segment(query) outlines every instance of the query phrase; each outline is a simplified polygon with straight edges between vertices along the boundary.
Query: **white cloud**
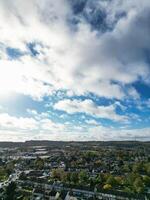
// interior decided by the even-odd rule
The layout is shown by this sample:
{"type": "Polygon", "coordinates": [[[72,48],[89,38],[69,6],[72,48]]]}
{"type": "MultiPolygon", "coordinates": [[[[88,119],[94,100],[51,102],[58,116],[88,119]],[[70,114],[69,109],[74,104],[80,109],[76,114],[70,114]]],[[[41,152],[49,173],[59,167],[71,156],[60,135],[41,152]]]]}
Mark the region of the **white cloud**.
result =
{"type": "Polygon", "coordinates": [[[122,111],[125,111],[126,110],[126,106],[122,105],[119,101],[116,101],[114,104],[114,105],[119,107],[122,111]]]}
{"type": "Polygon", "coordinates": [[[104,141],[113,140],[111,141],[119,140],[117,141],[126,140],[146,140],[144,141],[149,140],[150,128],[132,129],[125,129],[127,130],[122,129],[108,128],[110,127],[96,126],[98,127],[93,127],[89,128],[87,135],[85,139],[86,140],[88,140],[88,138],[92,138],[89,140],[97,140],[104,141]]]}
{"type": "Polygon", "coordinates": [[[92,100],[88,99],[87,99],[83,101],[79,100],[75,100],[65,99],[58,102],[54,105],[54,109],[56,109],[64,111],[70,114],[77,113],[85,113],[89,115],[95,116],[96,117],[110,119],[116,121],[126,121],[127,119],[127,117],[116,114],[115,110],[115,106],[114,105],[104,106],[97,106],[92,100]]]}
{"type": "Polygon", "coordinates": [[[37,65],[34,61],[31,61],[31,58],[27,58],[27,61],[24,57],[22,61],[23,62],[18,61],[2,60],[0,60],[0,85],[4,86],[0,88],[0,95],[5,95],[9,94],[13,92],[21,94],[28,95],[35,99],[40,100],[43,96],[52,94],[52,89],[50,85],[44,83],[44,81],[40,80],[40,77],[38,77],[38,73],[39,75],[40,73],[38,65],[41,64],[37,62],[37,65]]]}
{"type": "MultiPolygon", "coordinates": [[[[14,0],[0,0],[0,28],[1,32],[0,37],[0,99],[5,95],[21,94],[29,96],[35,100],[42,100],[46,96],[54,95],[56,90],[65,90],[68,96],[81,95],[86,95],[89,93],[97,94],[97,98],[102,97],[113,99],[116,98],[122,100],[129,98],[135,102],[140,100],[140,95],[133,86],[134,82],[141,81],[146,84],[150,84],[150,71],[146,56],[150,51],[150,39],[149,16],[150,4],[149,0],[144,0],[140,1],[134,0],[128,0],[97,1],[96,8],[106,12],[106,24],[112,28],[103,32],[99,29],[92,29],[91,24],[80,15],[77,16],[79,23],[74,26],[70,21],[74,16],[70,6],[67,0],[35,0],[26,1],[14,0]],[[16,59],[7,54],[7,47],[15,48],[22,52],[22,56],[16,59]],[[29,43],[35,44],[34,49],[38,53],[35,57],[27,45],[29,43]]],[[[88,132],[84,132],[83,127],[77,126],[73,128],[68,124],[56,123],[49,119],[49,113],[38,113],[37,111],[28,109],[29,118],[12,116],[5,113],[0,113],[0,129],[4,129],[4,134],[8,133],[7,138],[15,138],[19,140],[24,133],[24,139],[28,138],[30,130],[33,138],[37,138],[66,139],[74,140],[95,139],[131,138],[136,134],[140,139],[140,133],[144,138],[148,137],[149,129],[147,128],[139,130],[115,130],[96,125],[94,121],[85,119],[90,124],[94,124],[88,132]]],[[[110,119],[116,121],[129,123],[129,118],[140,120],[137,116],[133,115],[124,116],[116,113],[116,107],[119,106],[124,113],[127,109],[119,101],[109,106],[99,106],[90,100],[67,100],[65,99],[56,103],[53,108],[62,110],[69,114],[78,113],[83,113],[100,118],[110,119]]],[[[87,1],[85,10],[91,9],[90,4],[93,1],[87,1]]],[[[149,101],[142,105],[142,108],[149,105],[149,101]]],[[[52,102],[46,105],[52,106],[52,102]]],[[[4,137],[3,133],[0,138],[4,137]]],[[[61,99],[65,98],[62,95],[61,99]]]]}
{"type": "Polygon", "coordinates": [[[3,84],[9,92],[11,91],[31,96],[32,98],[40,100],[44,96],[51,95],[53,90],[66,89],[77,94],[85,94],[88,92],[92,92],[100,96],[111,98],[115,98],[122,99],[129,95],[139,97],[138,93],[133,89],[129,91],[124,88],[126,84],[130,84],[136,81],[140,78],[147,82],[149,78],[149,70],[147,64],[144,59],[142,49],[148,48],[149,40],[148,17],[149,2],[145,0],[141,2],[133,1],[120,2],[112,1],[101,5],[107,12],[107,21],[112,24],[116,15],[120,11],[127,12],[126,17],[120,19],[114,27],[113,31],[102,34],[95,31],[91,31],[90,24],[82,21],[78,24],[76,33],[71,30],[66,19],[72,15],[69,5],[66,0],[51,1],[53,0],[35,1],[34,0],[21,2],[17,0],[12,1],[8,0],[6,1],[2,0],[0,4],[0,18],[1,30],[0,41],[6,45],[21,49],[27,53],[27,49],[24,43],[33,42],[37,42],[42,44],[42,46],[38,45],[34,47],[39,51],[39,55],[35,58],[29,55],[25,55],[17,61],[9,61],[3,56],[1,63],[0,71],[5,80],[3,84]],[[4,65],[9,73],[5,74],[3,67],[4,65]],[[28,9],[28,15],[25,14],[28,9]],[[136,23],[142,23],[139,25],[136,23]]]}
{"type": "Polygon", "coordinates": [[[36,132],[45,131],[45,132],[49,131],[49,133],[57,132],[66,130],[64,125],[60,123],[56,123],[49,119],[47,113],[39,113],[35,110],[31,110],[29,109],[27,110],[31,117],[18,117],[10,115],[6,113],[0,113],[0,129],[2,129],[10,131],[14,130],[22,132],[23,131],[29,131],[31,134],[36,131],[36,132]]]}
{"type": "MultiPolygon", "coordinates": [[[[80,141],[93,140],[134,140],[135,138],[138,140],[148,140],[150,132],[150,128],[132,129],[126,128],[128,127],[122,128],[117,129],[112,127],[105,127],[99,124],[94,120],[85,120],[91,126],[86,126],[82,124],[81,125],[77,125],[70,123],[61,123],[55,122],[45,116],[41,117],[41,114],[34,110],[27,111],[35,117],[18,117],[9,115],[6,113],[0,113],[0,141],[22,141],[34,139],[63,140],[69,141],[74,140],[80,141]]],[[[73,108],[76,110],[76,107],[73,108]]],[[[70,111],[73,112],[75,111],[70,111]]]]}
{"type": "Polygon", "coordinates": [[[99,125],[101,124],[96,121],[97,120],[92,119],[90,120],[86,120],[85,122],[90,125],[99,125]]]}
{"type": "Polygon", "coordinates": [[[38,112],[36,110],[32,109],[27,109],[27,112],[32,115],[34,116],[38,115],[38,112]]]}
{"type": "Polygon", "coordinates": [[[51,131],[53,133],[63,131],[65,130],[65,126],[63,124],[55,123],[51,120],[49,119],[44,119],[40,121],[41,125],[41,129],[47,131],[51,131]]]}
{"type": "Polygon", "coordinates": [[[33,130],[37,129],[37,124],[36,120],[35,120],[32,118],[26,118],[22,117],[16,118],[18,117],[10,116],[9,114],[5,113],[1,113],[0,116],[0,125],[1,129],[3,128],[14,129],[29,130],[33,130]]]}
{"type": "Polygon", "coordinates": [[[66,126],[64,131],[64,127],[60,128],[61,129],[55,128],[53,128],[53,124],[50,123],[52,122],[48,122],[48,124],[51,124],[51,127],[47,126],[43,129],[36,131],[32,132],[28,130],[18,130],[20,129],[14,130],[4,129],[0,130],[0,141],[21,141],[32,140],[36,140],[41,139],[39,140],[44,140],[73,141],[111,141],[119,140],[117,141],[124,140],[140,140],[145,141],[149,140],[150,128],[136,129],[125,129],[127,130],[121,129],[117,129],[106,127],[108,128],[101,126],[93,126],[85,129],[82,127],[77,126],[76,128],[69,128],[68,131],[66,126]]]}

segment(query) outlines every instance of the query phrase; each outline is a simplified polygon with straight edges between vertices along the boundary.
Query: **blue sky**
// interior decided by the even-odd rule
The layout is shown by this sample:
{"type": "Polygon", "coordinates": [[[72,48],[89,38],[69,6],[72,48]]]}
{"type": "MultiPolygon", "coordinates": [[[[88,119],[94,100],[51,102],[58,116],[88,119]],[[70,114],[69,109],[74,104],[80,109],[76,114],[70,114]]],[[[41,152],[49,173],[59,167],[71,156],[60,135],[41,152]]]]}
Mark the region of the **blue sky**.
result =
{"type": "Polygon", "coordinates": [[[150,30],[149,24],[150,10],[150,4],[149,0],[138,1],[136,0],[73,0],[48,0],[36,1],[2,0],[0,3],[0,27],[1,31],[0,38],[0,141],[22,141],[34,139],[59,140],[140,140],[146,141],[150,139],[150,30]]]}

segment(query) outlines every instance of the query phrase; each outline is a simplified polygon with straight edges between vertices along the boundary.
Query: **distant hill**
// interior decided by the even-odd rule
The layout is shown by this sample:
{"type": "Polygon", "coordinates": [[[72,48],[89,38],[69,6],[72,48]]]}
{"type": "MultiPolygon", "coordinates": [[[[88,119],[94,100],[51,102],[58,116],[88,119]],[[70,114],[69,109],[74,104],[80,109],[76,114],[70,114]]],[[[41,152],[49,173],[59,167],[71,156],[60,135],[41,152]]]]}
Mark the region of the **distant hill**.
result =
{"type": "Polygon", "coordinates": [[[57,141],[39,140],[30,140],[32,141],[20,142],[0,142],[0,148],[9,147],[9,148],[20,147],[37,146],[45,146],[56,147],[61,148],[61,147],[69,145],[74,146],[79,146],[81,145],[86,146],[84,145],[91,146],[106,146],[123,147],[130,147],[146,146],[150,146],[150,141],[145,142],[137,141],[88,141],[84,142],[80,141],[71,141],[67,142],[63,141],[57,141]]]}

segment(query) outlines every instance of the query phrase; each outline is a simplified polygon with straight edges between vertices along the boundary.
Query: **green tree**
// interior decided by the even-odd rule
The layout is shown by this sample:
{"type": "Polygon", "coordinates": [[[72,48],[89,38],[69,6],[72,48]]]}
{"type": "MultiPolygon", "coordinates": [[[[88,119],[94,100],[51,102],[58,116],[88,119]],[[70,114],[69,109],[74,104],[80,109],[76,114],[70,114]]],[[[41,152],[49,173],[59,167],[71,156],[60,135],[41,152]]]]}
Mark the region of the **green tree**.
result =
{"type": "Polygon", "coordinates": [[[146,175],[143,177],[143,179],[145,186],[150,187],[150,177],[146,175]]]}
{"type": "Polygon", "coordinates": [[[96,178],[95,182],[96,180],[96,184],[102,184],[103,182],[103,177],[100,173],[96,178]]]}
{"type": "Polygon", "coordinates": [[[136,178],[133,184],[134,188],[137,193],[141,193],[144,192],[144,184],[142,178],[138,177],[139,178],[136,178]]]}
{"type": "Polygon", "coordinates": [[[88,175],[86,171],[82,170],[79,174],[79,181],[82,183],[87,183],[88,181],[88,175]]]}
{"type": "Polygon", "coordinates": [[[132,170],[134,173],[139,173],[143,168],[143,167],[142,163],[137,163],[133,165],[132,170]]]}
{"type": "Polygon", "coordinates": [[[94,167],[97,168],[101,166],[102,164],[103,163],[99,160],[96,160],[94,163],[94,167]]]}
{"type": "Polygon", "coordinates": [[[57,168],[59,169],[53,169],[52,172],[52,178],[59,180],[63,180],[65,177],[64,178],[65,174],[65,173],[63,169],[57,168]]]}
{"type": "Polygon", "coordinates": [[[106,184],[110,184],[112,187],[117,185],[117,182],[115,178],[111,175],[110,175],[107,180],[106,183],[106,184]]]}
{"type": "Polygon", "coordinates": [[[62,182],[66,182],[67,180],[67,171],[66,173],[63,169],[61,176],[61,180],[62,182]]]}
{"type": "Polygon", "coordinates": [[[140,175],[136,173],[130,173],[126,176],[125,183],[126,185],[130,185],[133,186],[133,184],[136,178],[140,177],[140,175]]]}
{"type": "Polygon", "coordinates": [[[66,177],[66,181],[70,183],[71,181],[71,173],[69,172],[67,172],[66,177]]]}
{"type": "Polygon", "coordinates": [[[44,167],[44,160],[42,158],[38,157],[35,161],[35,167],[40,170],[42,170],[44,167]]]}
{"type": "Polygon", "coordinates": [[[71,172],[71,176],[70,179],[71,177],[71,182],[74,182],[72,183],[77,184],[79,180],[78,173],[77,172],[73,172],[72,174],[71,172]]]}
{"type": "Polygon", "coordinates": [[[131,170],[129,164],[125,164],[124,166],[123,164],[123,171],[126,172],[130,172],[131,170]]]}
{"type": "Polygon", "coordinates": [[[13,171],[14,169],[14,162],[12,161],[8,163],[7,162],[6,169],[6,170],[9,176],[13,171]]]}
{"type": "Polygon", "coordinates": [[[19,177],[20,180],[26,180],[27,178],[26,174],[23,172],[22,172],[19,177]]]}
{"type": "Polygon", "coordinates": [[[16,184],[15,182],[11,182],[6,188],[5,195],[6,193],[6,197],[5,200],[15,200],[15,196],[16,184]]]}
{"type": "Polygon", "coordinates": [[[122,185],[124,181],[124,178],[122,177],[117,176],[119,177],[115,177],[116,183],[118,185],[122,185]]]}
{"type": "Polygon", "coordinates": [[[103,187],[103,189],[108,190],[112,189],[112,186],[109,184],[105,184],[103,187]]]}
{"type": "Polygon", "coordinates": [[[3,181],[7,179],[8,177],[8,175],[7,170],[2,167],[0,167],[0,181],[3,181]]]}
{"type": "Polygon", "coordinates": [[[83,158],[84,157],[87,162],[91,161],[92,160],[97,157],[98,157],[98,152],[94,151],[88,151],[84,154],[83,158]]]}
{"type": "Polygon", "coordinates": [[[144,167],[145,167],[145,172],[146,170],[147,175],[150,175],[150,162],[149,162],[147,163],[146,163],[144,167]]]}

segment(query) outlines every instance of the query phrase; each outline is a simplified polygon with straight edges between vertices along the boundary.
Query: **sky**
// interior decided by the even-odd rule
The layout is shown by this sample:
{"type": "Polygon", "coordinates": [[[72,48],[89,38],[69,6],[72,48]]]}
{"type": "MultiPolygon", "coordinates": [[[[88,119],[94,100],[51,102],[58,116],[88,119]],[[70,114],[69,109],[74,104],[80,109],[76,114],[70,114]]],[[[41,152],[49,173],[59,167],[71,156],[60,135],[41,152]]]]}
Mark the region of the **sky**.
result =
{"type": "Polygon", "coordinates": [[[52,140],[77,141],[93,141],[97,140],[101,141],[116,140],[139,140],[146,141],[150,140],[150,20],[150,0],[144,0],[42,0],[30,0],[26,1],[20,0],[1,0],[0,3],[0,141],[52,140]]]}

